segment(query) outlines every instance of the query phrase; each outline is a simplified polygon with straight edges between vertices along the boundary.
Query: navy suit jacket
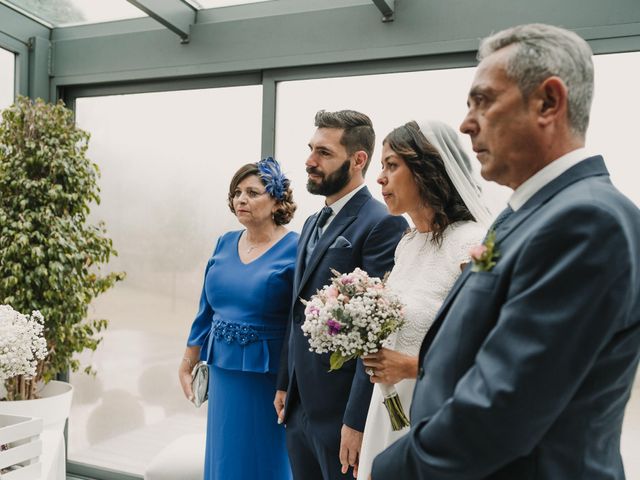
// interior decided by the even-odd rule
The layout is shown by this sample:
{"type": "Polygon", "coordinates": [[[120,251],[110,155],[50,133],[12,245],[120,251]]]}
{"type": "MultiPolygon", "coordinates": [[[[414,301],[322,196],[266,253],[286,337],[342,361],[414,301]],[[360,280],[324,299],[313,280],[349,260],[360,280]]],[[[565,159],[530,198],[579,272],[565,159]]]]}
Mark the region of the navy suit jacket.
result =
{"type": "Polygon", "coordinates": [[[372,386],[360,360],[346,362],[341,369],[329,373],[329,354],[320,355],[309,351],[309,344],[300,327],[305,318],[304,307],[300,299],[308,299],[332,279],[331,268],[343,273],[349,273],[358,267],[366,271],[371,275],[381,277],[393,268],[395,248],[401,237],[409,226],[403,217],[389,215],[385,206],[373,198],[365,186],[351,198],[327,227],[312,253],[308,265],[304,265],[308,241],[319,214],[312,215],[305,223],[299,240],[294,283],[294,296],[289,327],[289,342],[283,348],[278,379],[278,390],[288,390],[284,417],[297,402],[302,402],[310,424],[316,435],[326,446],[337,449],[340,443],[340,431],[343,423],[359,431],[363,431],[372,391],[372,386]]]}
{"type": "Polygon", "coordinates": [[[494,268],[487,272],[464,271],[443,304],[420,350],[420,369],[412,403],[410,432],[375,458],[372,473],[373,480],[396,478],[440,480],[486,479],[497,480],[585,480],[624,479],[624,473],[619,448],[622,421],[637,366],[640,349],[640,210],[612,186],[602,157],[585,159],[545,186],[497,229],[496,245],[500,255],[494,268]]]}

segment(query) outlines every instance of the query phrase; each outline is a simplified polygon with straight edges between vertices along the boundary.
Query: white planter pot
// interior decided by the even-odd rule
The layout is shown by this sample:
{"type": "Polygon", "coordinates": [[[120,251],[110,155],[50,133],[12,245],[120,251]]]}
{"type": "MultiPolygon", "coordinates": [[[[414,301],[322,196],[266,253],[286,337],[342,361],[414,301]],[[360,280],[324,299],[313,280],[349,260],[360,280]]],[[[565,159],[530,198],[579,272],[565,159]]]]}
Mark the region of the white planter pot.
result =
{"type": "Polygon", "coordinates": [[[43,419],[44,429],[56,429],[63,430],[65,422],[69,415],[72,400],[73,388],[69,383],[57,381],[51,381],[45,385],[39,393],[40,398],[29,400],[7,401],[0,401],[0,414],[5,414],[32,417],[39,417],[43,419]]]}
{"type": "Polygon", "coordinates": [[[70,412],[73,391],[73,387],[66,382],[52,381],[43,387],[39,394],[41,398],[30,400],[8,401],[0,401],[0,414],[41,418],[43,422],[41,463],[42,467],[42,480],[65,480],[66,476],[64,433],[64,426],[70,412]]]}

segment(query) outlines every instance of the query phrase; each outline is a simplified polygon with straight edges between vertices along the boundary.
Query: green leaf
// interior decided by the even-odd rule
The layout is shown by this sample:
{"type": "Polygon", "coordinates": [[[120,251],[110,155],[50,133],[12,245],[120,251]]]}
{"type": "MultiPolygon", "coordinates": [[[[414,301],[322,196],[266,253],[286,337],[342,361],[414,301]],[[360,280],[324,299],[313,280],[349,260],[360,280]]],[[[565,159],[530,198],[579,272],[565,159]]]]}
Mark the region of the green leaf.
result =
{"type": "Polygon", "coordinates": [[[347,359],[337,352],[333,352],[330,357],[330,370],[328,371],[332,371],[340,369],[343,365],[347,359]]]}
{"type": "Polygon", "coordinates": [[[58,373],[78,369],[81,363],[74,357],[85,349],[95,349],[100,342],[99,332],[107,326],[106,320],[87,320],[88,307],[95,297],[111,288],[125,277],[123,272],[101,273],[100,269],[117,253],[103,226],[91,224],[87,218],[92,202],[99,202],[99,168],[87,156],[89,134],[74,125],[73,113],[60,102],[50,105],[40,99],[34,100],[19,96],[14,105],[2,111],[0,133],[0,297],[18,311],[27,312],[39,308],[45,319],[45,334],[51,353],[42,366],[42,378],[47,382],[58,373]]]}

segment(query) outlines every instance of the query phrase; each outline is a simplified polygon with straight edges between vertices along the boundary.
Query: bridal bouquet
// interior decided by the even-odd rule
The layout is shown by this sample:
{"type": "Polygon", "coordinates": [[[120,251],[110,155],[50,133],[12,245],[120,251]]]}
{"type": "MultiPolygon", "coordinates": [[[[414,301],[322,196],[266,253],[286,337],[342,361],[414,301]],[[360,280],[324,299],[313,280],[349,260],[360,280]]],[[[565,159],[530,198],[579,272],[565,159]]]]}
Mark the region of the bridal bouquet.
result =
{"type": "MultiPolygon", "coordinates": [[[[309,337],[310,351],[320,354],[330,352],[330,371],[340,369],[345,362],[364,355],[374,353],[387,344],[388,337],[403,325],[403,306],[397,297],[385,285],[386,276],[383,280],[371,276],[357,267],[352,273],[344,274],[332,270],[334,277],[330,284],[326,285],[307,301],[302,300],[305,305],[305,320],[301,328],[305,336],[309,337]]],[[[393,429],[398,430],[409,424],[394,385],[380,384],[393,429]]]]}

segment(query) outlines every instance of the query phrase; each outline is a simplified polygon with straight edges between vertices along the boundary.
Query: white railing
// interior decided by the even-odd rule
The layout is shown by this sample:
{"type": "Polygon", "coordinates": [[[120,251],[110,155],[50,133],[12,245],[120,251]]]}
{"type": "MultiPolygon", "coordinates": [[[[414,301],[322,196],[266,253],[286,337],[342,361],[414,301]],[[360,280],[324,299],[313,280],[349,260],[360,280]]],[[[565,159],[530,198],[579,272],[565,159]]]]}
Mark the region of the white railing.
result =
{"type": "Polygon", "coordinates": [[[35,418],[0,414],[0,480],[36,480],[40,478],[41,466],[39,459],[42,452],[42,444],[40,435],[43,430],[43,422],[41,418],[35,418]]]}

